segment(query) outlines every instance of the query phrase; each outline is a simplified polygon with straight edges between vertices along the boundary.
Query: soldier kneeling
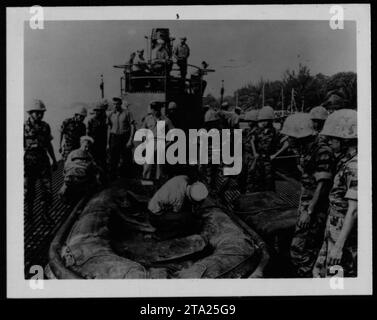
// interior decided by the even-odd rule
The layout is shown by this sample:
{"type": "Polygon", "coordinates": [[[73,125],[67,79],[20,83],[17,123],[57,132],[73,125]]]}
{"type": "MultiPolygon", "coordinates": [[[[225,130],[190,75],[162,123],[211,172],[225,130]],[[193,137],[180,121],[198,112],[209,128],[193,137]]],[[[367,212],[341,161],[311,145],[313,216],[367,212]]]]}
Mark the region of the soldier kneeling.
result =
{"type": "Polygon", "coordinates": [[[69,154],[64,167],[64,183],[59,193],[62,200],[66,202],[72,202],[79,199],[86,194],[94,192],[102,185],[102,170],[96,164],[90,152],[90,148],[94,141],[90,136],[82,136],[80,139],[80,148],[73,151],[69,154]]]}
{"type": "Polygon", "coordinates": [[[189,178],[184,175],[180,175],[174,177],[169,180],[157,191],[149,202],[148,207],[150,213],[150,222],[157,230],[157,234],[162,238],[171,238],[177,236],[183,236],[188,234],[195,229],[196,222],[198,222],[196,214],[200,206],[207,197],[208,195],[208,191],[204,184],[200,182],[196,182],[192,184],[189,183],[189,178]]]}

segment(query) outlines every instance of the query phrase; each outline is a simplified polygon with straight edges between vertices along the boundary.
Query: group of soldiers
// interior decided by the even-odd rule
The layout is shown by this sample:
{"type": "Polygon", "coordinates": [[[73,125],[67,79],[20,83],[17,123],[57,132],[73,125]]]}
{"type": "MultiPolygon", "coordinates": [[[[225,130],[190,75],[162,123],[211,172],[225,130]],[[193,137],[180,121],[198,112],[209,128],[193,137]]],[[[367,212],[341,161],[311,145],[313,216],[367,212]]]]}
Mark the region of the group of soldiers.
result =
{"type": "MultiPolygon", "coordinates": [[[[280,132],[274,127],[275,115],[273,108],[265,106],[260,109],[247,111],[243,119],[248,125],[242,134],[243,154],[242,172],[237,176],[224,176],[223,169],[226,165],[209,162],[198,166],[198,176],[193,180],[184,175],[170,175],[161,164],[145,164],[142,171],[142,178],[148,180],[162,180],[166,182],[156,194],[150,208],[151,212],[158,212],[161,206],[180,206],[183,197],[200,203],[208,194],[225,199],[229,203],[236,203],[241,193],[275,190],[274,162],[288,147],[296,156],[302,186],[296,226],[290,250],[292,263],[299,277],[323,277],[331,275],[331,265],[341,265],[345,276],[357,276],[357,115],[355,110],[343,109],[330,114],[321,106],[315,107],[308,113],[295,113],[287,117],[280,132]],[[187,183],[190,179],[198,183],[187,183]]],[[[135,131],[135,122],[127,103],[118,97],[113,97],[113,111],[107,113],[108,104],[102,100],[94,109],[95,114],[85,126],[84,120],[88,111],[83,108],[62,123],[59,150],[65,163],[64,173],[65,179],[61,192],[62,198],[82,194],[84,185],[85,192],[97,190],[106,184],[106,177],[114,178],[132,170],[133,138],[135,131]]],[[[41,201],[44,217],[48,222],[48,209],[52,198],[51,189],[51,169],[56,169],[57,163],[51,142],[52,138],[49,125],[42,120],[46,107],[42,101],[36,99],[26,107],[29,114],[24,126],[25,201],[27,214],[32,212],[36,181],[40,179],[42,192],[41,201]],[[51,166],[48,154],[52,160],[51,166]]],[[[237,129],[240,125],[240,110],[232,110],[226,101],[219,109],[206,108],[203,127],[207,129],[237,129]]],[[[158,121],[165,121],[165,132],[174,127],[179,127],[174,116],[179,108],[173,100],[168,104],[166,115],[162,111],[163,104],[153,100],[150,104],[150,112],[143,118],[141,127],[152,130],[157,140],[158,121]]],[[[210,159],[217,151],[210,144],[208,152],[210,159]]],[[[240,143],[233,138],[232,143],[240,143]]]]}
{"type": "Polygon", "coordinates": [[[285,119],[282,129],[278,134],[272,124],[273,118],[273,110],[269,107],[264,107],[259,110],[252,110],[246,113],[245,120],[249,122],[249,127],[244,134],[244,157],[243,174],[247,176],[241,181],[246,181],[246,191],[261,191],[259,181],[264,182],[263,189],[270,190],[274,188],[273,179],[273,160],[277,158],[280,153],[288,148],[297,156],[297,168],[300,173],[301,193],[297,221],[290,249],[291,262],[298,277],[320,277],[333,276],[337,271],[333,266],[341,267],[344,276],[352,277],[357,275],[357,129],[357,111],[348,109],[341,109],[330,114],[323,106],[318,106],[311,109],[310,113],[297,113],[290,115],[285,119]]]}

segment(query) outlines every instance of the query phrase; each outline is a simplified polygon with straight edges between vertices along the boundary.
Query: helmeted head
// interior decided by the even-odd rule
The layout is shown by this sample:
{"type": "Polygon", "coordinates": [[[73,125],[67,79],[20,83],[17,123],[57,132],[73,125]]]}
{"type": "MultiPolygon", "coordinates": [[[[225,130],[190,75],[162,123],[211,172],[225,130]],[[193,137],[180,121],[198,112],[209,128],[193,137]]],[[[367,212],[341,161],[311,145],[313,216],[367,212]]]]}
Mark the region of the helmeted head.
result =
{"type": "Polygon", "coordinates": [[[87,115],[87,109],[85,107],[81,107],[75,112],[75,116],[76,120],[80,121],[80,122],[84,121],[84,120],[87,115]]]}
{"type": "Polygon", "coordinates": [[[91,149],[90,148],[94,142],[94,139],[92,137],[88,136],[81,136],[80,139],[80,149],[87,152],[91,149]]]}
{"type": "Polygon", "coordinates": [[[312,120],[314,129],[318,132],[319,132],[322,130],[324,123],[328,116],[328,111],[322,106],[318,106],[313,108],[312,108],[310,112],[310,116],[312,120]]]}
{"type": "Polygon", "coordinates": [[[261,108],[258,113],[258,125],[263,128],[267,126],[270,122],[272,126],[272,123],[275,117],[274,110],[272,107],[268,106],[265,106],[261,108]]]}
{"type": "Polygon", "coordinates": [[[38,99],[33,99],[33,100],[27,103],[26,110],[33,119],[33,120],[37,121],[41,121],[44,115],[44,113],[46,110],[45,104],[40,100],[38,99]]]}
{"type": "Polygon", "coordinates": [[[244,120],[248,122],[255,122],[253,123],[257,122],[258,116],[258,110],[252,109],[254,110],[250,110],[245,113],[244,120]]]}
{"type": "Polygon", "coordinates": [[[320,134],[328,137],[331,148],[336,152],[339,152],[343,145],[347,145],[357,140],[357,113],[355,110],[347,109],[341,109],[336,111],[329,115],[325,122],[324,126],[320,134]]]}
{"type": "Polygon", "coordinates": [[[221,105],[221,109],[224,110],[228,110],[229,106],[229,103],[226,101],[224,101],[221,105]]]}
{"type": "Polygon", "coordinates": [[[174,101],[170,101],[172,102],[169,102],[168,107],[169,112],[171,110],[176,110],[178,108],[176,103],[174,101]]]}
{"type": "Polygon", "coordinates": [[[309,114],[305,113],[296,113],[288,116],[284,122],[283,127],[280,133],[296,139],[300,139],[315,135],[315,131],[309,114]]]}
{"type": "Polygon", "coordinates": [[[208,195],[208,190],[206,186],[201,182],[197,181],[192,184],[187,186],[187,191],[186,193],[190,200],[195,203],[200,203],[206,199],[208,195]]]}

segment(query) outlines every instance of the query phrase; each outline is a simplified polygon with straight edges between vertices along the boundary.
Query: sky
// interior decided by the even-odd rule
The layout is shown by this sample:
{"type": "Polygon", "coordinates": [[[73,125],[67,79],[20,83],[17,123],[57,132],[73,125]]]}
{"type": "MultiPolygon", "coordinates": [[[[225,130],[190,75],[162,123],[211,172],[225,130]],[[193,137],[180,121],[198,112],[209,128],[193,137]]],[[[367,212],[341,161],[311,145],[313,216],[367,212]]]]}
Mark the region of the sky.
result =
{"type": "Polygon", "coordinates": [[[33,98],[38,98],[44,101],[48,109],[44,118],[51,124],[53,134],[57,134],[60,123],[67,117],[72,115],[73,107],[79,102],[91,103],[100,99],[100,75],[103,74],[105,85],[105,97],[109,98],[120,93],[120,83],[121,69],[114,69],[113,65],[125,63],[131,52],[146,47],[145,35],[150,36],[152,28],[169,28],[171,35],[177,39],[185,35],[192,52],[188,63],[199,66],[202,60],[209,62],[209,68],[216,70],[206,77],[208,84],[205,94],[220,95],[221,80],[224,80],[225,95],[232,95],[235,90],[251,82],[262,80],[279,80],[287,69],[297,69],[300,63],[307,65],[313,74],[321,73],[329,75],[344,71],[356,71],[356,22],[345,21],[343,30],[332,30],[329,25],[329,21],[277,21],[267,20],[165,21],[46,21],[43,29],[32,30],[25,22],[24,53],[24,86],[25,102],[33,98]]]}

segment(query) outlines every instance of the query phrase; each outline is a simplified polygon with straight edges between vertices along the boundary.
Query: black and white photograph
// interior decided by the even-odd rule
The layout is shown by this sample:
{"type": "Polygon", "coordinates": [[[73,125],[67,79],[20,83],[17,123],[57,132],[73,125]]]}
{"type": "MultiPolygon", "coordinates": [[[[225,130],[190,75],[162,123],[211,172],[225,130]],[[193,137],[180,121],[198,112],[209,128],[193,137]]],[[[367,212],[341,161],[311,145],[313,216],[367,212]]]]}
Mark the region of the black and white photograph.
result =
{"type": "Polygon", "coordinates": [[[7,229],[8,297],[74,297],[310,295],[370,294],[372,290],[370,20],[369,5],[335,5],[247,6],[94,7],[37,7],[7,8],[7,229]]]}

